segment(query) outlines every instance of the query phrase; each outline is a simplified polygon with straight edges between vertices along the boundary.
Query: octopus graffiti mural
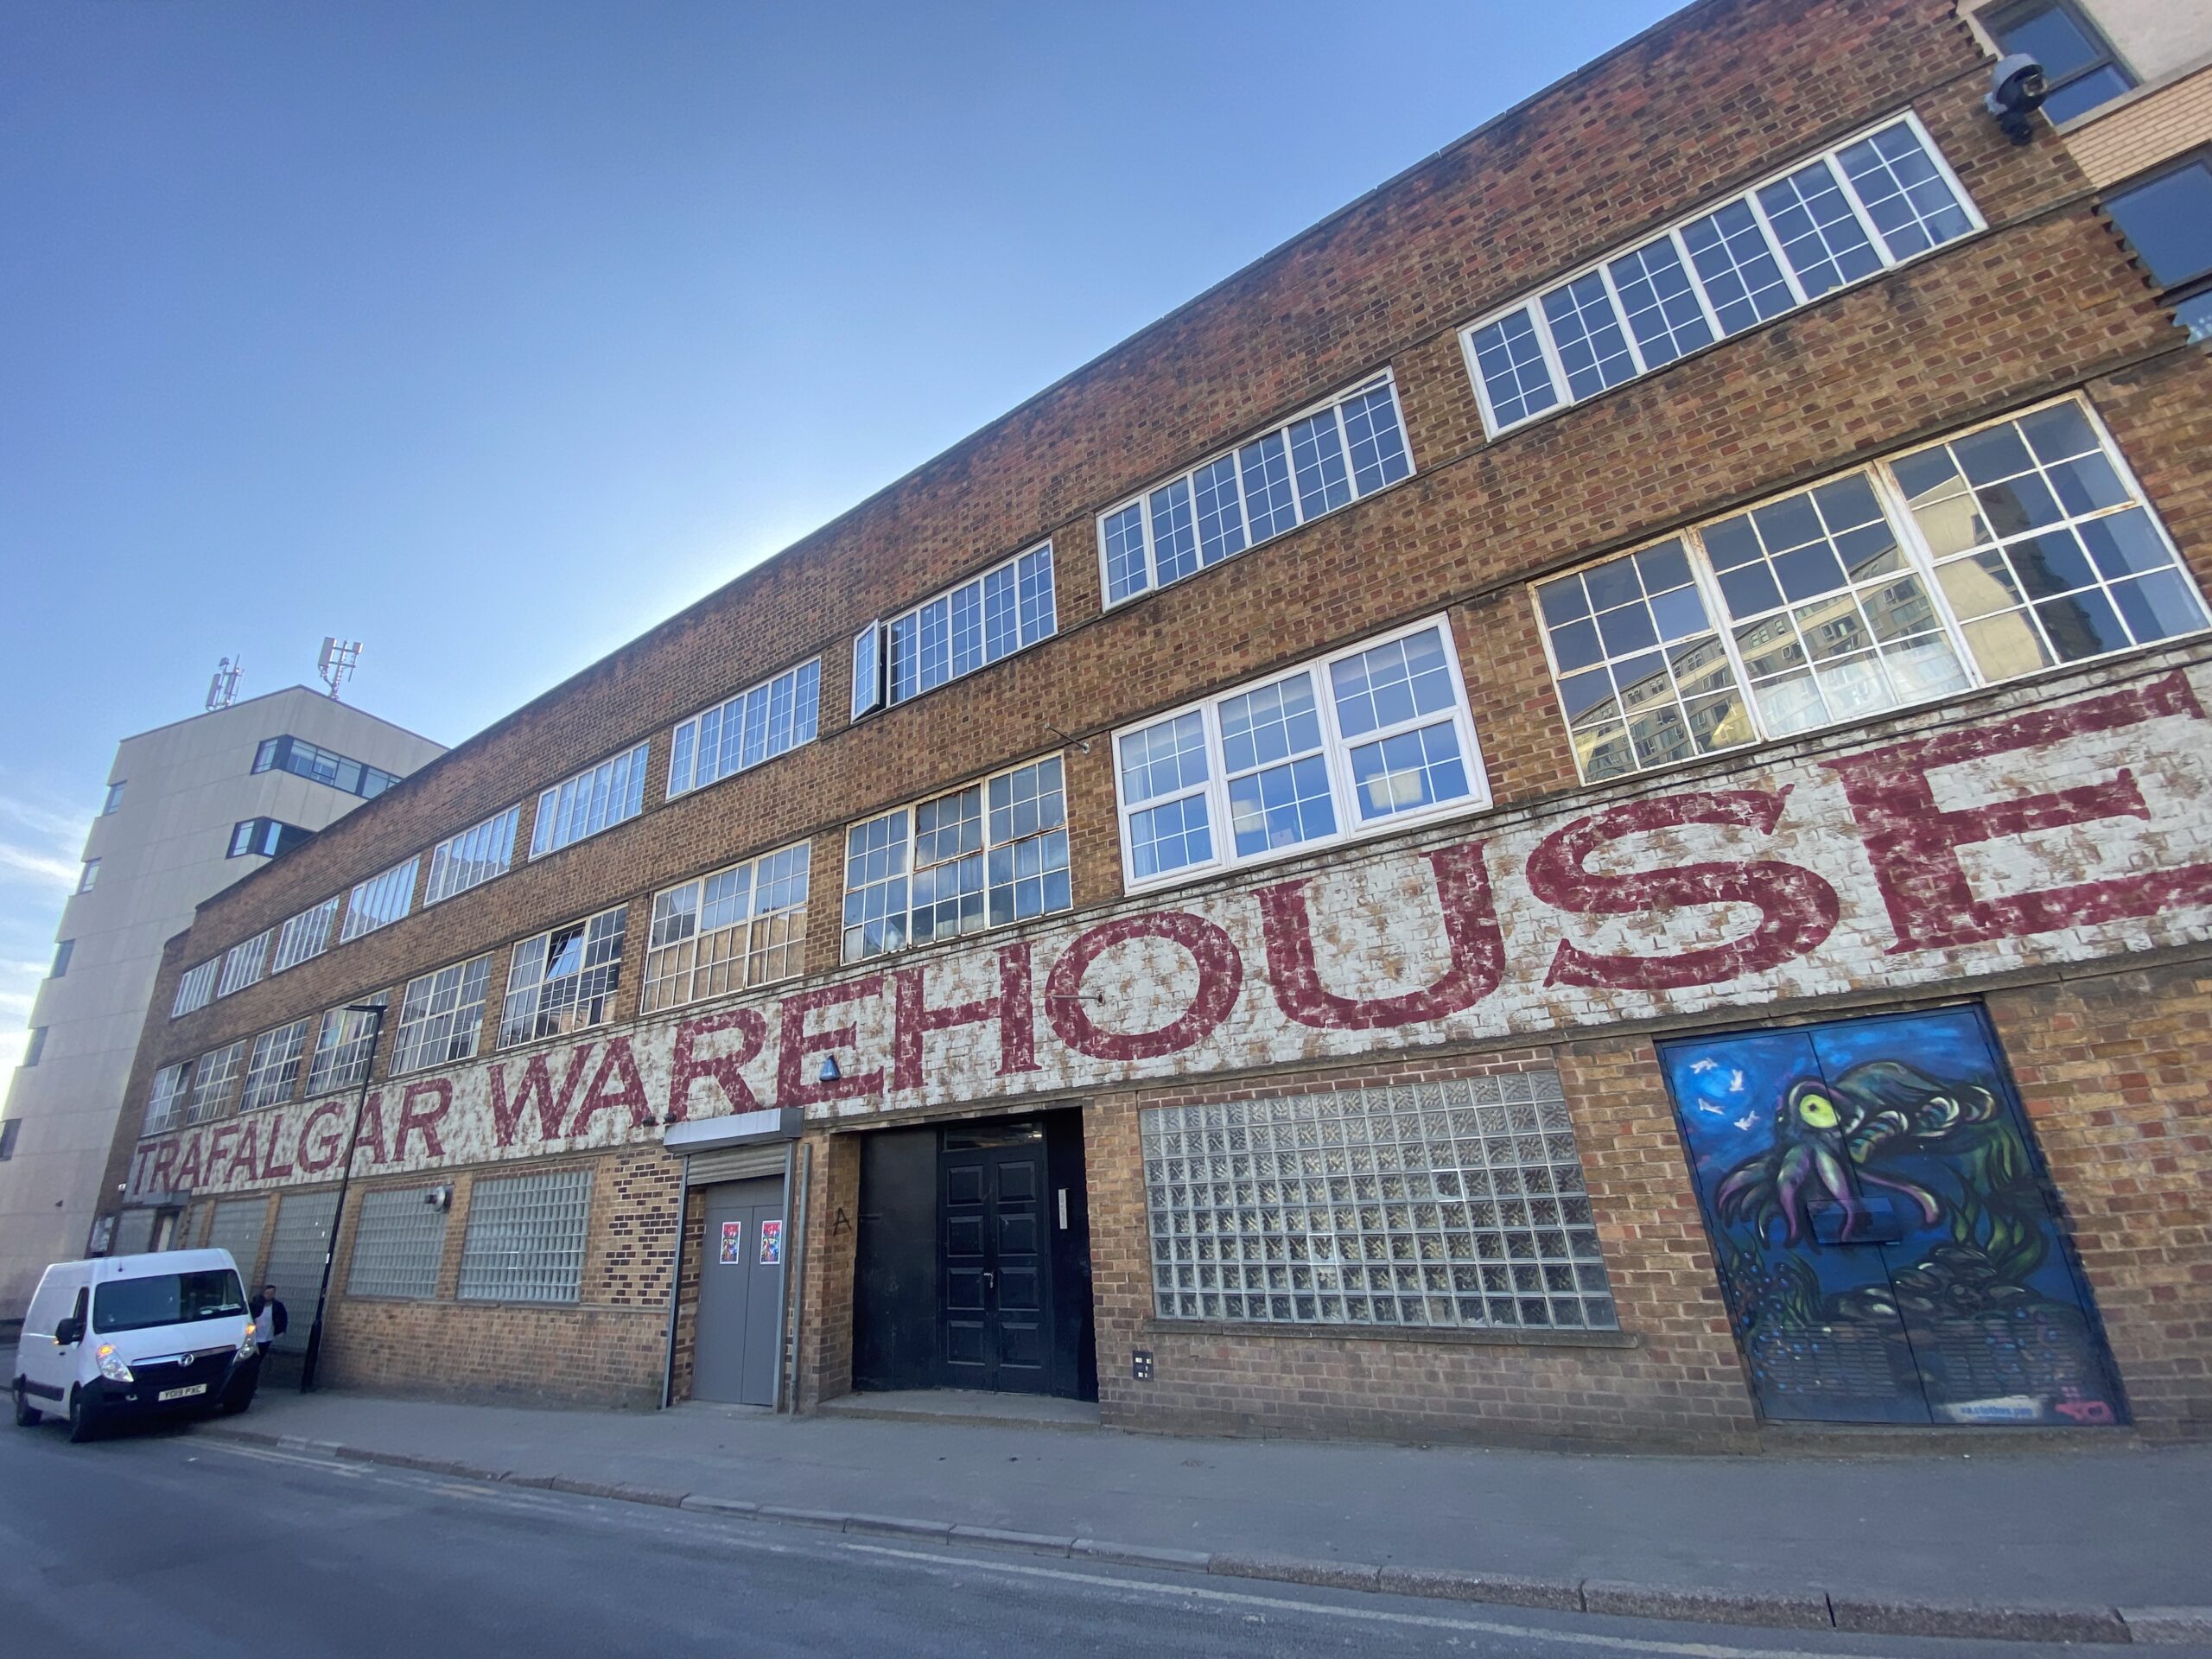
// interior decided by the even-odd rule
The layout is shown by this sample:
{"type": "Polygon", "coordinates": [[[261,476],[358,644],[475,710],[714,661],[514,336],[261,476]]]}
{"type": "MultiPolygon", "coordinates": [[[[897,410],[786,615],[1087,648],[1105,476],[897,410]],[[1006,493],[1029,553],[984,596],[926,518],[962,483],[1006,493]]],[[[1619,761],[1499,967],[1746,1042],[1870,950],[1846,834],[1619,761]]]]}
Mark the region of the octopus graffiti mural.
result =
{"type": "Polygon", "coordinates": [[[2119,1397],[2086,1292],[2069,1258],[1988,1033],[1975,1009],[1949,1011],[1664,1044],[1661,1051],[1732,1313],[1764,1412],[1771,1418],[1848,1421],[2108,1423],[2121,1421],[2119,1397]]]}

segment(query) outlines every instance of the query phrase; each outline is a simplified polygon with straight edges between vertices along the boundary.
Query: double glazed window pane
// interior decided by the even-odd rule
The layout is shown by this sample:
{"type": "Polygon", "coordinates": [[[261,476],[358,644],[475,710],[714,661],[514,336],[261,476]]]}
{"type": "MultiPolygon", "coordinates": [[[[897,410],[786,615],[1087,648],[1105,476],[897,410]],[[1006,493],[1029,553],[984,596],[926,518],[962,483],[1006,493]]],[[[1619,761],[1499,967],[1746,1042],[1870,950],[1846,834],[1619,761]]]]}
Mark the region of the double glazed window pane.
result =
{"type": "Polygon", "coordinates": [[[1672,238],[1666,237],[1611,263],[1611,272],[1630,327],[1648,367],[1656,369],[1711,342],[1713,335],[1672,238]]]}
{"type": "Polygon", "coordinates": [[[1725,334],[1732,334],[1792,308],[1796,302],[1748,201],[1738,200],[1682,228],[1681,235],[1725,334]]]}
{"type": "Polygon", "coordinates": [[[1193,711],[1121,738],[1119,746],[1124,799],[1136,808],[1128,817],[1133,876],[1141,879],[1211,861],[1214,855],[1205,787],[1209,778],[1204,719],[1193,711]]]}
{"type": "Polygon", "coordinates": [[[1840,159],[1869,216],[1883,237],[1893,259],[1904,260],[1970,232],[1972,222],[1934,162],[1909,128],[1900,123],[1840,151],[1840,159]]]}
{"type": "Polygon", "coordinates": [[[1758,199],[1808,300],[1878,270],[1882,263],[1826,161],[1818,161],[1758,192],[1758,199]]]}
{"type": "Polygon", "coordinates": [[[1613,308],[1603,274],[1593,271],[1545,296],[1542,303],[1571,389],[1576,397],[1588,397],[1634,376],[1637,371],[1613,308]]]}
{"type": "Polygon", "coordinates": [[[1497,428],[1511,426],[1553,406],[1559,400],[1535,327],[1527,309],[1514,313],[1478,332],[1473,338],[1474,354],[1497,428]]]}
{"type": "Polygon", "coordinates": [[[904,809],[849,830],[845,887],[843,955],[848,962],[903,947],[906,942],[909,814],[904,809]]]}
{"type": "Polygon", "coordinates": [[[1311,673],[1302,671],[1257,690],[1224,701],[1219,710],[1235,847],[1241,856],[1334,834],[1337,828],[1311,673]]]}
{"type": "Polygon", "coordinates": [[[1338,728],[1347,746],[1359,816],[1370,822],[1465,796],[1471,791],[1452,717],[1457,701],[1440,629],[1431,628],[1338,660],[1331,669],[1338,728]]]}

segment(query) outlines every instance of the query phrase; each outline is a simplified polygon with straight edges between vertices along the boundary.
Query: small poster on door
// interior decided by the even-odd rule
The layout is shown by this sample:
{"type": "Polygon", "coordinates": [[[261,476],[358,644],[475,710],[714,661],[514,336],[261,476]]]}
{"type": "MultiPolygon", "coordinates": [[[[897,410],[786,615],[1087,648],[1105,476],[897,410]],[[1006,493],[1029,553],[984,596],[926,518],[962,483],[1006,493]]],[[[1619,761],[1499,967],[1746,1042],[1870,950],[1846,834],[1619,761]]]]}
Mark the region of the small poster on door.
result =
{"type": "Polygon", "coordinates": [[[759,1253],[759,1265],[777,1265],[780,1264],[783,1222],[779,1219],[768,1219],[761,1223],[759,1253]]]}
{"type": "Polygon", "coordinates": [[[742,1263],[742,1236],[743,1224],[739,1221],[727,1221],[721,1224],[720,1264],[737,1265],[742,1263]]]}

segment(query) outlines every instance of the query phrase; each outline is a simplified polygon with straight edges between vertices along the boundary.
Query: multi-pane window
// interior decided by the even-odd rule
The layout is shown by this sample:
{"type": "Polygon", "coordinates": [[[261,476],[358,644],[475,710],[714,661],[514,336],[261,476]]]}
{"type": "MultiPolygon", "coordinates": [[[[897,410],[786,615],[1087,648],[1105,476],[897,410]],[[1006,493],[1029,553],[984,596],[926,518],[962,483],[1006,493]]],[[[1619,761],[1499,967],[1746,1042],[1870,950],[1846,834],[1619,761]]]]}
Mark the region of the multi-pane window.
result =
{"type": "Polygon", "coordinates": [[[189,969],[181,976],[172,1009],[172,1018],[180,1017],[206,1006],[213,997],[219,958],[211,958],[189,969]]]}
{"type": "Polygon", "coordinates": [[[587,837],[642,811],[648,745],[644,743],[543,791],[539,798],[531,849],[531,857],[540,856],[587,837]]]}
{"type": "Polygon", "coordinates": [[[2069,399],[1711,522],[1535,588],[1554,675],[1582,778],[1593,782],[1844,721],[2204,627],[2205,610],[2158,524],[2081,404],[2069,399]]]}
{"type": "Polygon", "coordinates": [[[1058,627],[1052,545],[1047,542],[886,622],[872,624],[855,639],[853,715],[856,718],[875,707],[902,702],[1052,635],[1058,627]]]}
{"type": "Polygon", "coordinates": [[[514,945],[500,1023],[499,1044],[505,1046],[558,1035],[601,1023],[608,1015],[619,982],[626,907],[618,906],[588,918],[539,935],[514,945]]]}
{"type": "Polygon", "coordinates": [[[438,902],[506,873],[511,867],[518,830],[519,807],[512,807],[434,846],[423,904],[438,902]]]}
{"type": "Polygon", "coordinates": [[[232,947],[223,956],[221,973],[217,988],[217,996],[226,996],[257,983],[264,976],[273,930],[265,930],[261,933],[232,947]]]}
{"type": "MultiPolygon", "coordinates": [[[[328,1010],[321,1019],[308,1068],[308,1092],[312,1096],[359,1086],[366,1079],[380,1023],[378,1015],[349,1007],[328,1010]]],[[[363,1000],[363,1007],[384,1007],[387,1000],[385,994],[363,1000]]]]}
{"type": "Polygon", "coordinates": [[[127,780],[118,780],[108,785],[101,811],[101,816],[110,815],[118,810],[123,799],[127,780]]]}
{"type": "Polygon", "coordinates": [[[345,919],[340,929],[340,942],[350,941],[408,916],[411,907],[419,864],[419,855],[353,887],[348,898],[345,919]]]}
{"type": "Polygon", "coordinates": [[[1062,760],[1054,755],[849,829],[842,953],[847,962],[1066,909],[1072,906],[1062,760]]]}
{"type": "Polygon", "coordinates": [[[2003,54],[2025,53],[2035,57],[2043,68],[2047,90],[2043,109],[2051,122],[2064,123],[2132,90],[2137,82],[2088,17],[2069,0],[2021,0],[2021,3],[2001,6],[1986,15],[1982,22],[2003,54]]]}
{"type": "Polygon", "coordinates": [[[1611,387],[1980,228],[1980,219],[1916,118],[1907,114],[1863,137],[1794,166],[1789,171],[1463,331],[1462,341],[1488,430],[1494,435],[1549,410],[1599,395],[1611,387]]]}
{"type": "Polygon", "coordinates": [[[641,995],[641,1014],[721,995],[789,976],[803,969],[810,855],[810,844],[803,842],[659,893],[655,898],[641,995]]]}
{"type": "Polygon", "coordinates": [[[274,857],[307,842],[315,832],[269,817],[260,817],[238,822],[234,826],[226,856],[229,857],[257,856],[274,857]]]}
{"type": "Polygon", "coordinates": [[[674,729],[667,794],[672,798],[770,760],[816,738],[818,722],[820,664],[817,658],[678,724],[674,729]]]}
{"type": "Polygon", "coordinates": [[[160,1135],[181,1125],[190,1092],[191,1064],[188,1060],[161,1067],[156,1073],[142,1135],[160,1135]]]}
{"type": "Polygon", "coordinates": [[[224,1114],[245,1065],[247,1042],[242,1039],[200,1056],[193,1066],[193,1080],[186,1121],[196,1124],[224,1114]]]}
{"type": "Polygon", "coordinates": [[[1100,515],[1097,529],[1109,605],[1180,579],[1409,475],[1413,469],[1390,375],[1387,372],[1100,515]]]}
{"type": "Polygon", "coordinates": [[[311,1021],[304,1018],[272,1031],[262,1033],[253,1040],[240,1110],[250,1111],[289,1102],[294,1096],[311,1021]]]}
{"type": "Polygon", "coordinates": [[[288,735],[268,739],[259,746],[252,770],[256,773],[276,770],[303,777],[366,798],[373,798],[401,780],[397,776],[288,735]]]}
{"type": "Polygon", "coordinates": [[[2192,341],[2212,340],[2212,152],[2201,153],[2108,197],[2106,208],[2127,239],[2192,341]]]}
{"type": "Polygon", "coordinates": [[[1402,1087],[1359,1086],[1294,1097],[1148,1110],[1141,1115],[1155,1310],[1158,1317],[1236,1322],[1427,1327],[1614,1329],[1618,1325],[1575,1141],[1557,1073],[1546,1070],[1402,1087]]]}
{"type": "Polygon", "coordinates": [[[1116,734],[1116,756],[1126,885],[1134,888],[1310,849],[1485,804],[1488,797],[1447,621],[1440,617],[1116,734]]]}
{"type": "Polygon", "coordinates": [[[395,1074],[467,1060],[474,1056],[480,1041],[486,998],[490,958],[487,955],[411,979],[404,991],[391,1071],[395,1074]]]}
{"type": "Polygon", "coordinates": [[[579,1298],[589,1209],[591,1174],[587,1169],[475,1181],[471,1191],[458,1287],[461,1299],[575,1303],[579,1298]]]}
{"type": "Polygon", "coordinates": [[[355,1227],[346,1287],[348,1295],[412,1299],[434,1298],[446,1235],[448,1211],[437,1200],[438,1189],[378,1189],[363,1195],[355,1227]]]}
{"type": "Polygon", "coordinates": [[[278,930],[270,971],[280,972],[317,957],[328,948],[340,899],[334,896],[286,920],[278,930]]]}

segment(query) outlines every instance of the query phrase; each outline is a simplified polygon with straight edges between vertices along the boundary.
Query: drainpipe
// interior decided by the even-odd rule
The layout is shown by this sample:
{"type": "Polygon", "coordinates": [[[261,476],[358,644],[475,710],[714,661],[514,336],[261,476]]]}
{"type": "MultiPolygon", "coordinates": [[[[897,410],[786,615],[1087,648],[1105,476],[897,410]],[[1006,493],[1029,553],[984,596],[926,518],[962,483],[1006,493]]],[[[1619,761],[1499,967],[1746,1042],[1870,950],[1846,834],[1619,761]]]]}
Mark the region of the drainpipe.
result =
{"type": "Polygon", "coordinates": [[[672,1403],[672,1385],[682,1268],[682,1258],[689,1205],[689,1159],[681,1160],[678,1201],[676,1209],[673,1248],[671,1253],[671,1281],[667,1306],[667,1325],[663,1385],[660,1408],[666,1410],[672,1403]]]}
{"type": "MultiPolygon", "coordinates": [[[[806,1230],[810,1169],[810,1144],[801,1140],[793,1146],[798,1166],[797,1198],[792,1242],[785,1272],[785,1294],[790,1316],[791,1367],[789,1410],[798,1414],[803,1373],[804,1268],[806,1254],[806,1230]]],[[[779,1342],[779,1364],[783,1358],[779,1342]]],[[[779,1399],[783,1394],[779,1384],[779,1399]]]]}

